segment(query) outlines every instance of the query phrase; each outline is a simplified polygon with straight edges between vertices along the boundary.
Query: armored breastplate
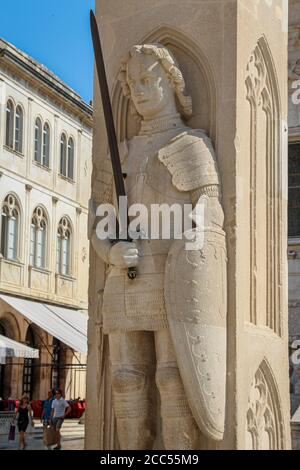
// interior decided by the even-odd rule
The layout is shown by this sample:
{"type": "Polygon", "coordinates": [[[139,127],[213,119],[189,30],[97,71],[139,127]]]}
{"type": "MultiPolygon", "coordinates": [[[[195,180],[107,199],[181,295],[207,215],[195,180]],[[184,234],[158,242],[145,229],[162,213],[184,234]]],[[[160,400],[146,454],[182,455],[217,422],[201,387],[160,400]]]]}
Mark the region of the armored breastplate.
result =
{"type": "Polygon", "coordinates": [[[128,204],[136,204],[134,203],[144,204],[147,208],[152,204],[169,204],[178,203],[182,204],[191,202],[189,194],[180,192],[172,183],[172,177],[165,165],[160,162],[158,158],[158,153],[162,147],[168,143],[174,136],[174,132],[172,130],[163,134],[153,136],[139,136],[134,138],[130,144],[126,172],[127,176],[125,181],[126,193],[128,197],[128,204]]]}

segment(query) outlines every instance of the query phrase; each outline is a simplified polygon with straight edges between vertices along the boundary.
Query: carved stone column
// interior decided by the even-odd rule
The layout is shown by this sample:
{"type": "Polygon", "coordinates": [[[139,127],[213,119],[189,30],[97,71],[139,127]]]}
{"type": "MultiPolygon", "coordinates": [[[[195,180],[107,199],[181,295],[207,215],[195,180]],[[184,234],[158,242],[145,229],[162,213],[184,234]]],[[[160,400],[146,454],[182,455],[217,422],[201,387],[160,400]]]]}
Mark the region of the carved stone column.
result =
{"type": "MultiPolygon", "coordinates": [[[[96,11],[101,33],[118,137],[120,141],[130,138],[137,133],[139,122],[134,117],[117,81],[121,60],[135,44],[159,42],[167,46],[177,59],[186,81],[188,93],[192,96],[194,113],[187,123],[191,127],[204,129],[212,139],[216,152],[221,179],[228,255],[227,396],[225,439],[217,444],[203,440],[200,448],[237,449],[288,449],[290,445],[287,328],[286,215],[287,193],[287,0],[264,2],[244,0],[196,0],[192,2],[151,0],[114,1],[96,0],[96,11]]],[[[91,247],[90,256],[89,315],[89,349],[87,379],[86,449],[111,449],[117,446],[109,377],[109,353],[107,339],[102,333],[101,308],[106,269],[91,247]]],[[[92,187],[92,197],[98,204],[105,171],[103,164],[107,150],[107,141],[102,108],[97,82],[95,80],[94,113],[95,124],[92,187]]]]}

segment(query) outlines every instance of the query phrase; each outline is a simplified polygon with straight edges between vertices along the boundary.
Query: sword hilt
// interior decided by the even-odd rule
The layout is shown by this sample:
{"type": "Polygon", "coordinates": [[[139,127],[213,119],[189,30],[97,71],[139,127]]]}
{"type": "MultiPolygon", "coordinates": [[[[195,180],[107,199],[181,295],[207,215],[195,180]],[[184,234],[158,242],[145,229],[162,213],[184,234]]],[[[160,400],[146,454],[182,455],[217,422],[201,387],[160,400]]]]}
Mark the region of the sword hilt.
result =
{"type": "Polygon", "coordinates": [[[129,279],[132,280],[136,279],[137,275],[137,272],[136,267],[131,267],[127,269],[129,270],[128,271],[127,274],[129,279]]]}
{"type": "MultiPolygon", "coordinates": [[[[127,273],[129,279],[132,280],[136,279],[137,275],[137,268],[135,267],[129,267],[127,273]]],[[[121,242],[123,241],[118,239],[116,240],[111,240],[111,242],[112,244],[116,244],[121,242]]],[[[134,241],[132,239],[128,237],[127,241],[130,242],[134,241]]]]}

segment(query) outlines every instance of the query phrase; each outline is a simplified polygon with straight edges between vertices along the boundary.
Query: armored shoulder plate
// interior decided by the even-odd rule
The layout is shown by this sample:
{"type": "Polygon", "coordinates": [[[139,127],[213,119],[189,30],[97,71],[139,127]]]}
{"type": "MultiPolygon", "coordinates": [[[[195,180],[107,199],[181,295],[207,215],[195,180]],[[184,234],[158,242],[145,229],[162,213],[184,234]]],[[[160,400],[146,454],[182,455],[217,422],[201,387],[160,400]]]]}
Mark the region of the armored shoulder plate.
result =
{"type": "Polygon", "coordinates": [[[219,185],[219,178],[215,158],[214,150],[211,141],[203,130],[192,130],[182,133],[170,141],[168,145],[158,151],[158,158],[166,167],[172,176],[172,184],[180,191],[194,191],[204,186],[219,185]]]}

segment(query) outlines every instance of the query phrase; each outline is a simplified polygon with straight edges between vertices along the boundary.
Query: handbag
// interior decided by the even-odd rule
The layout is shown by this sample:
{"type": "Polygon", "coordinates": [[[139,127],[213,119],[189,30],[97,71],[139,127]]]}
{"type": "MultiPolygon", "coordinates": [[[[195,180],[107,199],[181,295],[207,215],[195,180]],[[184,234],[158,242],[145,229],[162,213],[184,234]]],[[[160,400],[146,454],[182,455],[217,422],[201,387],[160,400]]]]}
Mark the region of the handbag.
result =
{"type": "Polygon", "coordinates": [[[15,424],[11,424],[10,426],[8,438],[9,441],[13,441],[15,440],[16,428],[15,424]]]}
{"type": "Polygon", "coordinates": [[[46,446],[50,446],[56,444],[56,431],[53,425],[44,425],[43,434],[43,439],[44,443],[46,446]]]}

